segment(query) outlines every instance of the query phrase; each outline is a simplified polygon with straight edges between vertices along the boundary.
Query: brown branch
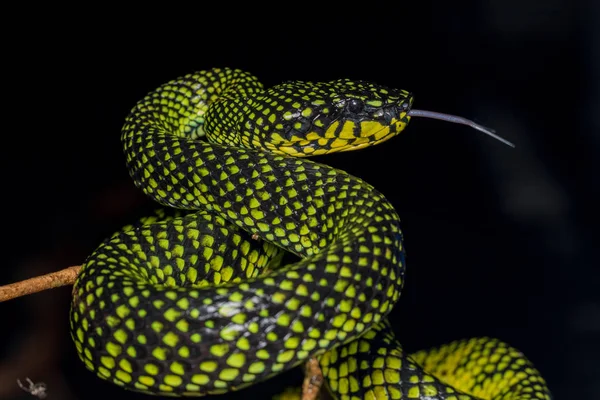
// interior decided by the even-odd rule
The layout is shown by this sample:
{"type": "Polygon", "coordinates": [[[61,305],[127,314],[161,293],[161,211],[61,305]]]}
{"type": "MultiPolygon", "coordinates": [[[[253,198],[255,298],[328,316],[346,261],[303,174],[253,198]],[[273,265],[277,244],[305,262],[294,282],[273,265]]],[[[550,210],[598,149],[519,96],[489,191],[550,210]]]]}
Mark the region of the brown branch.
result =
{"type": "Polygon", "coordinates": [[[314,400],[318,398],[319,392],[323,383],[324,379],[319,363],[317,359],[313,357],[306,362],[305,367],[305,375],[303,384],[302,389],[302,400],[314,400]]]}
{"type": "Polygon", "coordinates": [[[44,275],[39,276],[3,286],[0,286],[0,303],[11,299],[42,291],[68,285],[73,285],[82,266],[73,266],[65,269],[44,275]]]}

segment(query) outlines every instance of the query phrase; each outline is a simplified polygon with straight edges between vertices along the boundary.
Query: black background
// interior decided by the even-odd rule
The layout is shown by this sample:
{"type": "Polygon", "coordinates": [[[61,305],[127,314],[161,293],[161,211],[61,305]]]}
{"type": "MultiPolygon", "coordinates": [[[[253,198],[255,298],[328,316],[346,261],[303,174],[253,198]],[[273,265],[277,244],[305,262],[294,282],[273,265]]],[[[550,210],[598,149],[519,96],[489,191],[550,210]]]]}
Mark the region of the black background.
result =
{"type": "MultiPolygon", "coordinates": [[[[415,117],[404,133],[381,146],[317,159],[356,174],[386,194],[402,216],[408,267],[407,283],[400,301],[390,317],[407,349],[414,350],[468,336],[492,335],[522,350],[543,373],[557,399],[594,398],[600,390],[598,375],[600,323],[599,273],[592,218],[599,199],[598,183],[600,79],[599,6],[591,2],[517,0],[439,2],[345,3],[337,5],[294,3],[273,3],[263,9],[211,4],[196,8],[156,5],[134,10],[91,8],[5,10],[2,37],[2,178],[3,220],[1,281],[6,283],[80,263],[103,239],[149,203],[133,186],[126,172],[118,135],[124,119],[135,103],[156,86],[185,73],[218,66],[240,67],[257,75],[268,87],[285,80],[365,79],[414,92],[416,108],[458,114],[490,126],[518,146],[514,150],[469,128],[415,117]]],[[[0,304],[0,398],[27,398],[14,381],[28,377],[49,384],[49,399],[98,399],[113,395],[138,400],[145,396],[125,392],[94,377],[77,359],[68,332],[68,287],[0,304]]],[[[293,372],[233,396],[271,394],[300,376],[293,372]]]]}

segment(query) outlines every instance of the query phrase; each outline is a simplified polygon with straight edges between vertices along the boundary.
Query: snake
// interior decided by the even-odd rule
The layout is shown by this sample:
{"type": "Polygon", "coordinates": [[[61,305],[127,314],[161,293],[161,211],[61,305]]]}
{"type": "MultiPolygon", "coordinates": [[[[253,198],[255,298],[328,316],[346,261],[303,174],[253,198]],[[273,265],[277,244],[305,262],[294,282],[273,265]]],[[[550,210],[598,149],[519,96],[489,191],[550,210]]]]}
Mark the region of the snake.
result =
{"type": "Polygon", "coordinates": [[[412,93],[362,80],[339,79],[325,82],[287,81],[266,89],[254,75],[235,68],[214,68],[183,75],[158,87],[138,102],[126,118],[121,133],[127,168],[136,186],[163,207],[108,237],[86,259],[74,285],[69,321],[71,336],[81,362],[98,377],[131,391],[178,397],[229,393],[267,380],[316,358],[331,396],[338,399],[396,399],[445,400],[486,399],[552,399],[543,376],[520,351],[497,339],[482,337],[460,340],[412,354],[405,353],[387,317],[398,301],[405,281],[405,253],[399,215],[384,195],[368,183],[344,171],[307,159],[311,156],[355,150],[385,142],[404,130],[412,117],[431,117],[470,125],[489,134],[493,132],[460,117],[413,109],[412,93]]]}

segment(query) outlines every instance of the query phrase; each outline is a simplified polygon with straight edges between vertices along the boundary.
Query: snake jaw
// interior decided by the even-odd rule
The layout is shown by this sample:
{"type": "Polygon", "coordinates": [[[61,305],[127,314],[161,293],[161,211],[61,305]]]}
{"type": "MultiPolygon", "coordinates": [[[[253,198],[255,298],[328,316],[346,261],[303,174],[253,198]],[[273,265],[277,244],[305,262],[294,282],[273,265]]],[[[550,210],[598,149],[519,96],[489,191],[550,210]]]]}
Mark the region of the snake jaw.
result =
{"type": "Polygon", "coordinates": [[[411,118],[406,111],[400,111],[398,106],[390,106],[379,109],[372,114],[377,116],[369,118],[366,111],[362,110],[360,115],[356,115],[351,119],[340,119],[332,123],[326,131],[316,131],[306,134],[304,138],[300,138],[294,135],[289,140],[276,133],[271,135],[272,140],[264,143],[264,147],[272,152],[298,157],[304,157],[357,150],[385,142],[402,132],[406,127],[411,118]]]}

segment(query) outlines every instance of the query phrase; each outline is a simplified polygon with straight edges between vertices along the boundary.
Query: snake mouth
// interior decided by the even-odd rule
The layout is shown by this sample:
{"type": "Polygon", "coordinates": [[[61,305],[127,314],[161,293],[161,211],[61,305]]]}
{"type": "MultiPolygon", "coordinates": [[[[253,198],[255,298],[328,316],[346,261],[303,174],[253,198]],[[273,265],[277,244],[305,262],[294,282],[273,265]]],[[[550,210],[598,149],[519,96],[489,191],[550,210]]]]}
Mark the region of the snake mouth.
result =
{"type": "Polygon", "coordinates": [[[272,152],[297,157],[305,157],[358,150],[387,141],[404,130],[410,119],[406,114],[399,118],[392,117],[390,121],[385,123],[376,120],[360,121],[337,121],[323,134],[312,133],[301,139],[280,141],[276,143],[265,143],[265,147],[272,152]]]}
{"type": "Polygon", "coordinates": [[[324,154],[330,154],[336,152],[345,152],[363,149],[375,145],[379,144],[391,139],[403,130],[408,122],[408,120],[404,119],[402,120],[395,120],[389,125],[383,126],[368,136],[362,136],[350,141],[348,144],[335,148],[330,149],[324,154]]]}

